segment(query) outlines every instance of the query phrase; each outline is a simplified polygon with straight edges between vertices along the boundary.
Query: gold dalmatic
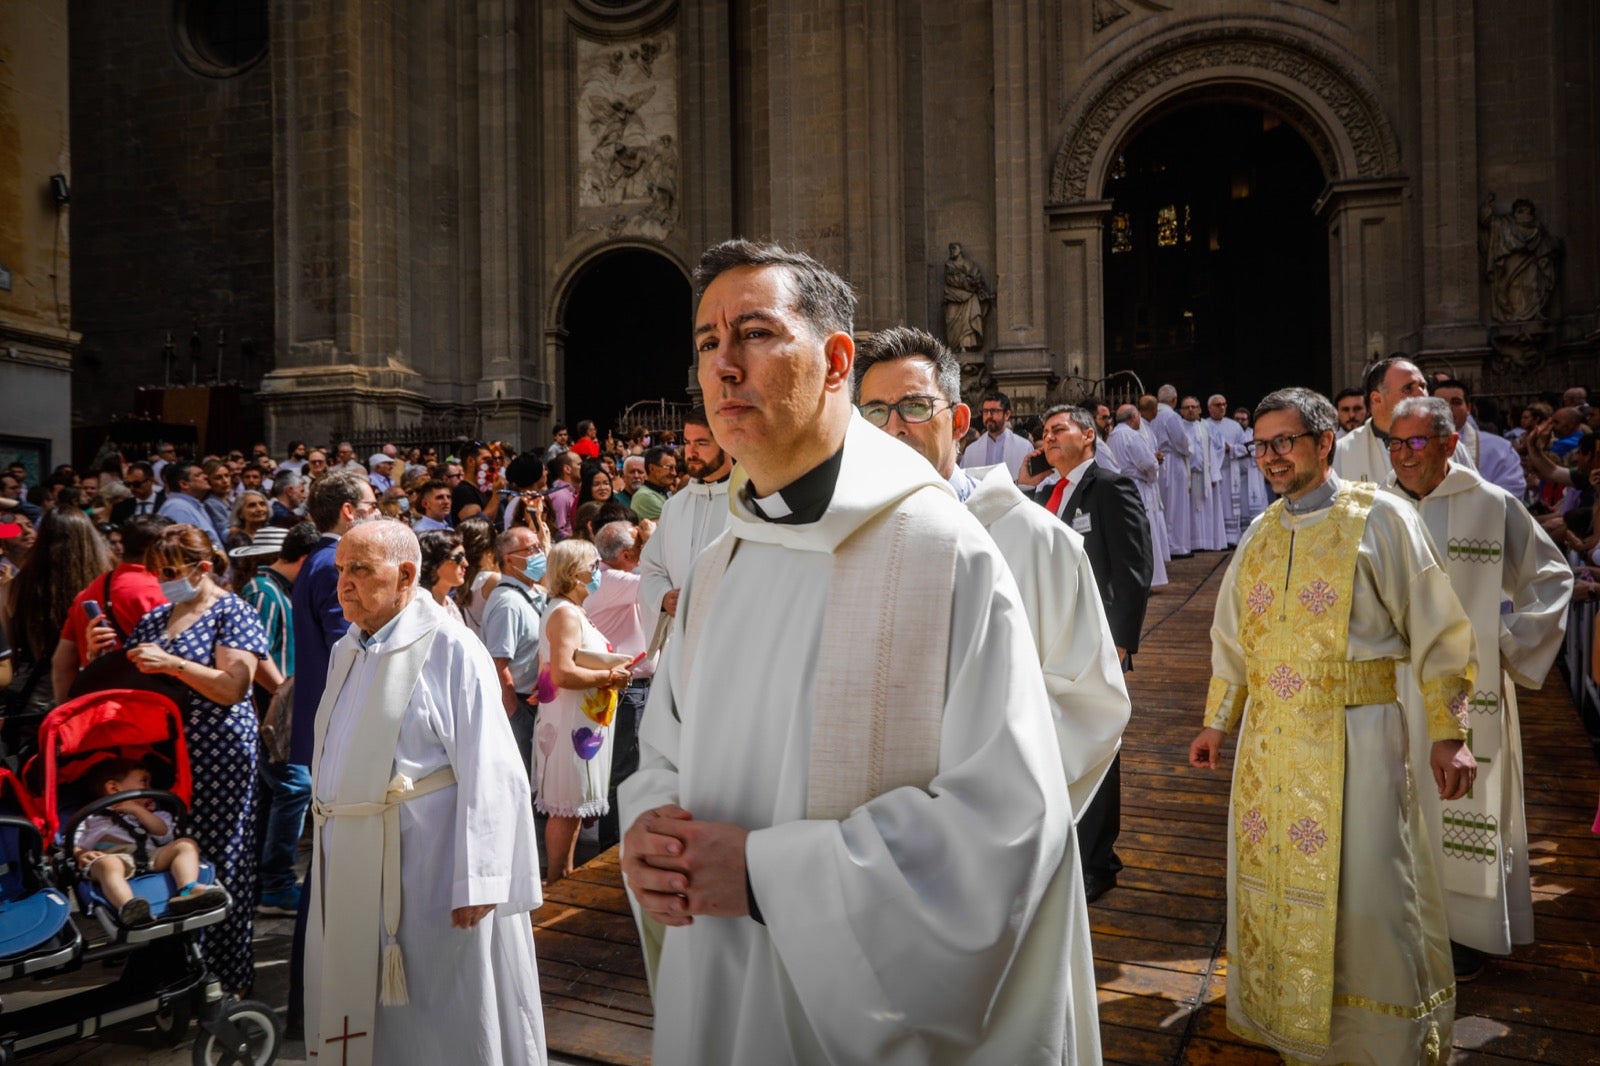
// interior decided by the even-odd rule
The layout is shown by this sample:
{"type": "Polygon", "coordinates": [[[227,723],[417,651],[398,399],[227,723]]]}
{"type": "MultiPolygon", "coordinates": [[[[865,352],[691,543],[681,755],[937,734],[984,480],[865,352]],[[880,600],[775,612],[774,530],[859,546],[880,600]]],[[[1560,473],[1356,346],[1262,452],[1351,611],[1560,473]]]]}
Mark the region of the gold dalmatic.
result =
{"type": "MultiPolygon", "coordinates": [[[[1236,968],[1242,1013],[1258,1030],[1243,1034],[1305,1058],[1316,1058],[1328,1046],[1332,1011],[1345,761],[1345,707],[1395,700],[1393,661],[1348,662],[1349,622],[1359,546],[1377,486],[1349,481],[1341,486],[1327,518],[1295,530],[1283,528],[1280,501],[1268,509],[1238,566],[1240,641],[1247,664],[1249,708],[1238,745],[1232,809],[1237,878],[1233,897],[1237,955],[1229,963],[1236,968]]],[[[1222,699],[1218,680],[1213,680],[1212,704],[1222,699]]]]}

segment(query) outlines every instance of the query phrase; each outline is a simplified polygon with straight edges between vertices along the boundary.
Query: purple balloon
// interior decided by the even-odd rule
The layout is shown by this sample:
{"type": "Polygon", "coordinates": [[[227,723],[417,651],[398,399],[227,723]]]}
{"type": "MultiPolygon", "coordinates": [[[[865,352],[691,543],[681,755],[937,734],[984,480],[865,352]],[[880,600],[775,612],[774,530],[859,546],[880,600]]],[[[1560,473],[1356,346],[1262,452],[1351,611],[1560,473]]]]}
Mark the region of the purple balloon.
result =
{"type": "Polygon", "coordinates": [[[602,747],[605,735],[586,726],[573,731],[572,739],[575,750],[582,760],[592,760],[602,747]]]}

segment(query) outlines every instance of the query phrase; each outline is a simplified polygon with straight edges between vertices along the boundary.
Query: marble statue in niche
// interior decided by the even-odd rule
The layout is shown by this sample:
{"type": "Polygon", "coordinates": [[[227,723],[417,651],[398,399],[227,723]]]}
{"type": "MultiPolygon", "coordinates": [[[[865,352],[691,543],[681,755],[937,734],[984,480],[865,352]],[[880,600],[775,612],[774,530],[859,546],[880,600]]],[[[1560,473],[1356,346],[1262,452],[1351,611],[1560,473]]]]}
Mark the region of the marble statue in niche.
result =
{"type": "Polygon", "coordinates": [[[1489,193],[1480,210],[1481,245],[1491,292],[1491,318],[1495,324],[1516,324],[1540,322],[1545,319],[1556,284],[1562,242],[1549,233],[1531,200],[1515,199],[1509,213],[1494,211],[1495,194],[1489,193]]]}
{"type": "Polygon", "coordinates": [[[964,252],[959,242],[951,242],[948,247],[949,255],[944,266],[943,303],[946,341],[954,351],[973,351],[983,346],[985,320],[994,296],[979,267],[964,252]]]}

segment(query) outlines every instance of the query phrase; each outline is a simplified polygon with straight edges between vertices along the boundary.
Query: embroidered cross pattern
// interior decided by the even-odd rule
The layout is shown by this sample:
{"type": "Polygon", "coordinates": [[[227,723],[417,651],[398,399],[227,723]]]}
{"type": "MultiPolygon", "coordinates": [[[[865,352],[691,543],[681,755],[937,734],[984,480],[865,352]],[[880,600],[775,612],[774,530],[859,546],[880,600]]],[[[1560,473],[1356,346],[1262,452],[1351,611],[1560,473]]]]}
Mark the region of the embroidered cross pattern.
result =
{"type": "Polygon", "coordinates": [[[1446,856],[1463,860],[1488,864],[1496,863],[1498,856],[1498,825],[1495,817],[1446,808],[1443,812],[1443,850],[1446,856]]]}
{"type": "Polygon", "coordinates": [[[1265,838],[1268,828],[1266,820],[1258,808],[1252,808],[1244,816],[1241,822],[1241,828],[1247,840],[1253,844],[1258,844],[1265,838]]]}
{"type": "Polygon", "coordinates": [[[1246,604],[1253,613],[1259,616],[1265,613],[1269,609],[1275,598],[1273,591],[1263,582],[1257,582],[1251,590],[1246,600],[1246,604]]]}
{"type": "Polygon", "coordinates": [[[1307,856],[1313,855],[1327,843],[1327,835],[1316,820],[1309,817],[1304,817],[1290,827],[1289,834],[1291,841],[1297,849],[1307,856]]]}
{"type": "Polygon", "coordinates": [[[1447,543],[1447,555],[1449,559],[1488,564],[1498,562],[1502,554],[1502,547],[1500,542],[1476,539],[1449,539],[1447,543]]]}
{"type": "Polygon", "coordinates": [[[1464,728],[1468,721],[1469,696],[1466,690],[1462,690],[1448,703],[1448,711],[1464,728]]]}
{"type": "Polygon", "coordinates": [[[349,1022],[348,1015],[345,1014],[342,1027],[343,1035],[325,1038],[325,1043],[332,1044],[338,1042],[341,1046],[341,1064],[348,1064],[348,1055],[349,1041],[359,1037],[364,1037],[368,1035],[365,1031],[351,1032],[348,1027],[349,1022]]]}
{"type": "Polygon", "coordinates": [[[1314,615],[1320,615],[1329,609],[1338,599],[1336,591],[1324,580],[1318,579],[1305,586],[1300,592],[1298,598],[1300,603],[1314,615]]]}
{"type": "Polygon", "coordinates": [[[1282,700],[1287,700],[1293,697],[1305,684],[1304,679],[1285,664],[1279,664],[1267,678],[1268,687],[1282,700]]]}

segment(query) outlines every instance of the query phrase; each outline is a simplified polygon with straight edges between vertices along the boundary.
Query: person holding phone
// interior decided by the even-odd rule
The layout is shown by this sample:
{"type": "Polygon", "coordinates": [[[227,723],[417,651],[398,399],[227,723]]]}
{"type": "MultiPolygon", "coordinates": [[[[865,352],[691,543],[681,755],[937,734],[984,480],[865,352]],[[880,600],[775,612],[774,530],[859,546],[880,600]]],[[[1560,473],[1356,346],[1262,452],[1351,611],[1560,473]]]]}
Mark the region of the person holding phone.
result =
{"type": "Polygon", "coordinates": [[[167,602],[157,578],[143,566],[144,553],[163,528],[172,524],[168,518],[151,514],[130,518],[119,527],[123,541],[124,561],[92,580],[77,593],[68,612],[51,663],[53,685],[59,699],[64,699],[79,671],[100,654],[123,645],[136,625],[148,611],[167,602]]]}

